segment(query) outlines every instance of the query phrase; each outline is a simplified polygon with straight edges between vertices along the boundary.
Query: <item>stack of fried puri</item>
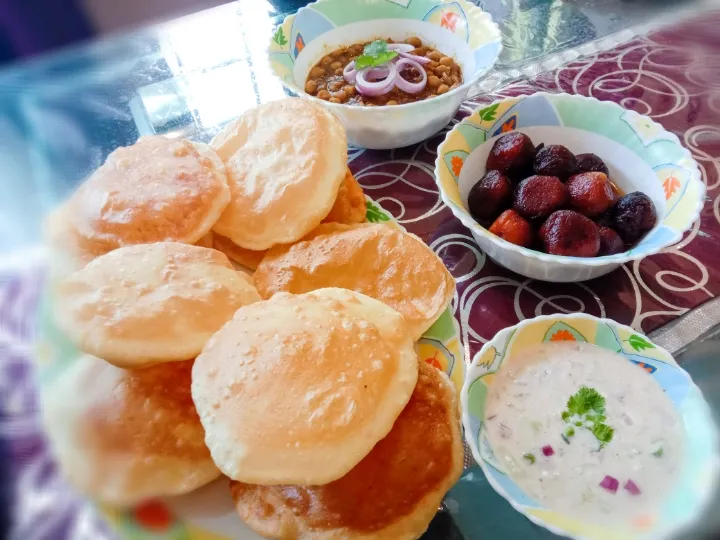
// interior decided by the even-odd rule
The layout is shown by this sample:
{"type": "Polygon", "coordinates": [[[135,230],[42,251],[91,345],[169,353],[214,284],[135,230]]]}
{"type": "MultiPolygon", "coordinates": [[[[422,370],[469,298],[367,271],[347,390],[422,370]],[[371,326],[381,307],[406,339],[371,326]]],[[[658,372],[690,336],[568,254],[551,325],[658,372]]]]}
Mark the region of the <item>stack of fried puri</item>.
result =
{"type": "Polygon", "coordinates": [[[239,309],[231,321],[210,339],[193,367],[192,395],[205,430],[207,444],[218,468],[231,479],[231,490],[239,514],[256,532],[271,538],[417,538],[425,531],[443,496],[461,474],[463,455],[455,390],[445,374],[431,366],[418,362],[410,327],[398,312],[377,300],[347,289],[325,288],[302,294],[281,293],[239,309]]]}
{"type": "Polygon", "coordinates": [[[278,292],[304,293],[322,287],[339,287],[355,290],[385,303],[401,313],[410,327],[413,338],[418,339],[439,317],[451,301],[455,290],[454,281],[442,262],[419,238],[392,227],[381,224],[323,224],[301,242],[288,246],[277,246],[271,249],[260,263],[253,278],[258,291],[265,299],[278,292]]]}
{"type": "Polygon", "coordinates": [[[346,166],[346,138],[340,122],[325,109],[303,100],[288,99],[255,108],[227,126],[209,145],[160,137],[142,138],[134,145],[115,152],[48,221],[54,266],[54,316],[58,326],[83,355],[64,370],[45,396],[45,414],[50,437],[62,467],[77,486],[100,501],[128,506],[149,498],[187,493],[225,473],[240,516],[256,531],[273,538],[417,538],[426,529],[443,495],[461,473],[462,459],[457,402],[447,375],[418,361],[414,343],[446,308],[454,295],[454,282],[438,257],[417,238],[391,226],[364,224],[365,196],[346,166]],[[238,271],[229,260],[256,271],[251,278],[238,271]]]}

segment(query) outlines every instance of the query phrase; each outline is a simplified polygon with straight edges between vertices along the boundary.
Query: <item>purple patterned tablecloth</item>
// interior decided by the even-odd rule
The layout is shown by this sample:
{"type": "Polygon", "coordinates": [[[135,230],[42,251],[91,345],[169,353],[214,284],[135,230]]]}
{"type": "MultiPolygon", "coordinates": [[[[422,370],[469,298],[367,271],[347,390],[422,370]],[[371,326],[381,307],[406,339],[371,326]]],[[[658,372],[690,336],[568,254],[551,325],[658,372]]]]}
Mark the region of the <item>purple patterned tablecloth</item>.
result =
{"type": "MultiPolygon", "coordinates": [[[[609,317],[647,333],[720,294],[720,41],[716,36],[720,12],[632,41],[610,51],[584,58],[551,72],[466,103],[458,116],[459,120],[477,105],[502,97],[539,91],[576,93],[614,101],[653,118],[678,135],[700,165],[708,188],[706,204],[700,219],[680,244],[652,257],[627,265],[603,278],[583,283],[558,285],[529,280],[498,267],[478,250],[471,236],[442,203],[433,178],[436,149],[445,132],[419,145],[387,152],[352,150],[349,165],[367,192],[407,228],[425,239],[441,256],[458,281],[457,295],[454,303],[464,342],[472,355],[499,330],[522,319],[558,311],[581,311],[609,317]]],[[[33,355],[34,323],[42,277],[42,264],[29,261],[22,270],[0,267],[0,440],[10,458],[10,472],[11,510],[16,522],[13,537],[21,540],[104,538],[103,529],[92,509],[71,493],[56,473],[38,424],[36,400],[29,358],[33,355]]]]}

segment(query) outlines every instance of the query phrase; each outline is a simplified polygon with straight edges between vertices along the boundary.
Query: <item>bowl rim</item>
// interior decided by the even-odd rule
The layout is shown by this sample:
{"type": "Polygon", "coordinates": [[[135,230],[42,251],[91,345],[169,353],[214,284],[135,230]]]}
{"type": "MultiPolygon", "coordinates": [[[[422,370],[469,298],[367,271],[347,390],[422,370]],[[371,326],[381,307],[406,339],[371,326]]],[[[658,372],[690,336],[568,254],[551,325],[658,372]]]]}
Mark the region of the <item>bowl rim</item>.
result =
{"type": "MultiPolygon", "coordinates": [[[[366,107],[341,103],[335,103],[318,98],[309,94],[302,88],[290,84],[277,74],[270,64],[273,42],[271,36],[270,43],[266,49],[266,59],[270,70],[274,77],[278,79],[284,88],[300,97],[307,99],[331,109],[356,111],[360,110],[371,111],[371,114],[381,114],[391,110],[410,110],[436,98],[445,98],[469,91],[470,87],[475,84],[493,70],[503,50],[502,35],[499,27],[490,14],[476,5],[466,1],[464,7],[472,16],[467,20],[481,19],[491,31],[492,37],[486,44],[497,43],[498,48],[492,63],[486,70],[478,72],[460,85],[444,94],[409,103],[389,106],[385,105],[366,107]]],[[[300,12],[320,3],[340,0],[316,0],[298,9],[295,13],[287,15],[274,29],[283,26],[289,19],[297,16],[300,12]]],[[[443,1],[438,1],[437,6],[442,5],[443,1]]],[[[407,16],[397,20],[408,20],[407,16]]],[[[356,0],[343,0],[347,2],[356,0]]]]}
{"type": "MultiPolygon", "coordinates": [[[[498,331],[492,339],[488,340],[474,356],[466,371],[465,379],[460,396],[464,437],[469,447],[474,461],[478,464],[489,484],[502,497],[518,512],[534,523],[558,535],[576,540],[586,540],[586,537],[570,533],[546,522],[542,519],[526,512],[525,508],[501,487],[490,473],[473,436],[469,418],[469,388],[478,379],[479,361],[485,351],[491,347],[497,348],[497,341],[520,329],[545,321],[586,320],[628,330],[633,333],[639,333],[635,329],[608,318],[598,317],[584,313],[574,313],[568,314],[556,313],[548,315],[542,315],[522,320],[518,323],[498,331]]],[[[713,450],[713,457],[704,472],[711,477],[711,484],[705,499],[696,506],[693,512],[665,530],[653,532],[653,538],[666,539],[689,527],[691,523],[709,507],[714,493],[720,482],[720,433],[715,423],[711,421],[708,428],[710,435],[710,444],[713,450]]],[[[685,369],[676,362],[673,355],[664,348],[655,344],[645,335],[646,339],[655,346],[655,348],[668,354],[674,361],[673,367],[688,381],[690,390],[698,393],[703,413],[712,419],[712,411],[702,392],[685,369]]]]}
{"type": "Polygon", "coordinates": [[[699,165],[687,148],[682,145],[677,135],[668,131],[659,123],[646,116],[625,108],[613,101],[603,101],[594,97],[560,92],[556,93],[540,91],[535,93],[497,99],[491,103],[478,105],[471,113],[453,126],[438,147],[434,171],[435,181],[442,200],[450,209],[455,217],[459,219],[471,232],[489,240],[499,249],[514,252],[521,256],[564,266],[600,267],[610,264],[619,265],[655,254],[679,242],[685,233],[690,230],[702,211],[707,188],[703,181],[699,165]],[[469,119],[480,109],[511,100],[522,99],[537,95],[544,96],[550,101],[557,98],[570,99],[586,103],[595,102],[609,105],[624,113],[629,112],[636,114],[655,128],[659,128],[662,135],[681,149],[682,157],[688,159],[691,164],[688,184],[693,183],[699,187],[697,202],[682,230],[674,231],[673,235],[648,251],[641,253],[632,253],[635,248],[619,254],[594,257],[576,257],[552,255],[513,244],[491,233],[485,228],[478,224],[466,210],[457,206],[447,195],[440,180],[441,168],[444,164],[442,157],[446,152],[450,136],[461,125],[470,124],[469,119]]]}

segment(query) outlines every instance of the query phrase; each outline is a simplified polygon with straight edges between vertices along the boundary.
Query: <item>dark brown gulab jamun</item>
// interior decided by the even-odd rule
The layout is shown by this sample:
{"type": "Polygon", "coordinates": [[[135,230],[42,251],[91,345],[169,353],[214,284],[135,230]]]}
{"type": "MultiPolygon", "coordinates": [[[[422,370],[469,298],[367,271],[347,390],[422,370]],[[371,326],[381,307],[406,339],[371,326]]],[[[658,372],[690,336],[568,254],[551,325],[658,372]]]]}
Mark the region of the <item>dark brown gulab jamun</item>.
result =
{"type": "Polygon", "coordinates": [[[600,235],[600,249],[597,256],[611,255],[624,252],[625,250],[625,246],[623,241],[617,232],[610,228],[603,226],[599,226],[598,231],[600,235]]]}
{"type": "Polygon", "coordinates": [[[533,231],[530,223],[514,210],[510,209],[503,212],[494,222],[489,229],[490,232],[507,241],[520,246],[526,247],[530,246],[533,240],[533,231]]]}
{"type": "Polygon", "coordinates": [[[600,157],[593,153],[585,153],[576,155],[576,159],[579,172],[601,172],[608,176],[609,176],[609,171],[606,165],[600,157]]]}
{"type": "Polygon", "coordinates": [[[546,253],[555,255],[581,257],[593,257],[598,254],[600,247],[600,236],[597,226],[588,218],[573,210],[560,210],[551,214],[539,230],[539,235],[546,253]]]}
{"type": "Polygon", "coordinates": [[[564,181],[577,172],[577,161],[573,153],[563,145],[547,145],[538,151],[535,157],[534,164],[534,170],[536,175],[555,176],[564,181]]]}
{"type": "Polygon", "coordinates": [[[470,213],[476,221],[483,223],[488,223],[495,219],[503,210],[509,206],[512,197],[513,189],[512,185],[507,176],[496,170],[489,170],[471,189],[468,196],[468,206],[470,213]]]}
{"type": "Polygon", "coordinates": [[[535,147],[530,138],[526,135],[517,131],[513,131],[503,135],[496,140],[487,159],[486,166],[486,170],[497,170],[508,176],[512,181],[517,182],[529,175],[532,174],[533,161],[535,158],[535,147]]]}
{"type": "Polygon", "coordinates": [[[657,219],[656,210],[652,201],[648,196],[641,192],[633,192],[625,195],[618,200],[614,205],[612,209],[612,219],[613,227],[619,234],[626,244],[633,244],[654,227],[657,219]]]}
{"type": "Polygon", "coordinates": [[[566,205],[568,197],[566,186],[556,177],[550,176],[532,176],[520,182],[515,191],[513,199],[513,208],[524,217],[528,219],[539,219],[547,216],[566,205]]]}
{"type": "Polygon", "coordinates": [[[610,182],[605,174],[601,172],[586,172],[571,176],[565,184],[568,192],[570,207],[588,217],[594,218],[606,212],[612,205],[615,200],[615,195],[610,182]]]}

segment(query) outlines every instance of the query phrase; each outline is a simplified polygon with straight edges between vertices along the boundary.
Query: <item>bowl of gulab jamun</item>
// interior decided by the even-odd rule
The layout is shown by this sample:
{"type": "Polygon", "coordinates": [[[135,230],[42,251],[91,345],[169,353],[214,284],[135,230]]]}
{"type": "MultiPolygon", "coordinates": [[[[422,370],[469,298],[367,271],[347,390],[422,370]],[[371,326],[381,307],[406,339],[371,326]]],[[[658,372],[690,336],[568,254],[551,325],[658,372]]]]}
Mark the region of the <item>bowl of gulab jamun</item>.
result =
{"type": "Polygon", "coordinates": [[[484,252],[499,264],[530,278],[559,282],[582,281],[606,274],[623,263],[650,255],[680,240],[698,216],[702,207],[705,190],[697,164],[675,136],[653,121],[616,104],[574,95],[541,93],[498,101],[481,107],[453,128],[439,148],[435,174],[444,201],[469,229],[484,252]]]}
{"type": "Polygon", "coordinates": [[[268,52],[271,69],[288,91],[325,106],[341,119],[351,144],[370,149],[391,149],[414,144],[435,134],[448,124],[466,97],[471,86],[493,67],[502,49],[500,30],[487,13],[467,0],[459,0],[449,3],[438,0],[414,0],[410,2],[378,2],[374,0],[319,0],[291,15],[274,31],[268,52]]]}

